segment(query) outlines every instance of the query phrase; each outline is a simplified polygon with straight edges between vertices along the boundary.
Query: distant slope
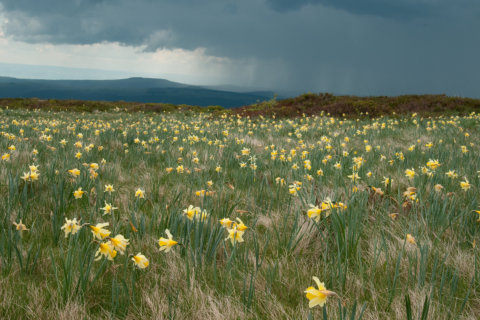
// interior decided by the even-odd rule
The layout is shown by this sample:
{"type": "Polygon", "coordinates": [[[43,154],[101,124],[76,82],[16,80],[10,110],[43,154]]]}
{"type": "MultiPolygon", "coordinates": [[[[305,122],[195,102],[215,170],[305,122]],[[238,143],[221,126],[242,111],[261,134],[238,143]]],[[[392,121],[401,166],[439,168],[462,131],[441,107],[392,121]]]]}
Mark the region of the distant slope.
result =
{"type": "Polygon", "coordinates": [[[371,96],[367,97],[349,96],[338,96],[327,93],[316,94],[308,93],[296,97],[280,100],[271,100],[235,109],[233,112],[245,116],[259,116],[296,117],[304,115],[318,115],[322,114],[340,117],[353,117],[364,116],[375,117],[384,115],[388,115],[410,113],[418,113],[424,116],[454,114],[467,114],[473,112],[480,112],[480,99],[465,98],[459,97],[451,97],[444,95],[413,95],[391,96],[371,96]]]}
{"type": "Polygon", "coordinates": [[[141,78],[133,78],[114,80],[49,80],[21,79],[6,77],[0,77],[0,98],[29,98],[52,99],[96,100],[111,101],[123,101],[153,103],[166,103],[196,105],[200,106],[219,105],[229,108],[242,106],[270,99],[274,94],[270,92],[235,92],[211,89],[178,83],[163,79],[141,78]]]}
{"type": "MultiPolygon", "coordinates": [[[[389,97],[383,96],[360,97],[356,96],[337,96],[327,93],[314,94],[310,93],[291,98],[280,100],[272,99],[262,102],[229,110],[214,105],[207,107],[196,106],[185,104],[178,105],[167,103],[148,103],[119,101],[113,102],[109,101],[44,99],[32,98],[0,98],[0,109],[6,108],[13,109],[37,109],[55,111],[64,111],[87,112],[121,110],[129,112],[205,112],[218,115],[226,112],[230,115],[239,115],[253,117],[263,116],[281,118],[286,118],[320,115],[350,118],[367,117],[391,116],[410,113],[417,113],[423,117],[436,116],[466,115],[473,112],[480,113],[480,99],[453,97],[442,95],[409,95],[389,97]]],[[[204,90],[192,88],[184,92],[194,91],[195,99],[201,96],[204,90]]],[[[168,96],[168,88],[161,90],[166,98],[168,96]]],[[[149,93],[156,96],[156,89],[149,93]]],[[[184,98],[186,102],[190,97],[186,94],[184,98]]],[[[212,93],[207,90],[210,98],[212,93]]]]}

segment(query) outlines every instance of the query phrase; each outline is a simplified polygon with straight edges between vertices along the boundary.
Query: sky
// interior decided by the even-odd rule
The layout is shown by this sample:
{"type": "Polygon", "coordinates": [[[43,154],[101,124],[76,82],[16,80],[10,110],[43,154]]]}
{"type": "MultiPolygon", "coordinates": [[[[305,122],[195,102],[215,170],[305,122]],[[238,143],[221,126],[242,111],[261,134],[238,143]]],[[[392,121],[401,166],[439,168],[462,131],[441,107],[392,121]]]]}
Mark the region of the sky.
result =
{"type": "Polygon", "coordinates": [[[480,98],[480,0],[217,0],[0,0],[0,76],[16,76],[28,78],[108,79],[132,76],[157,77],[191,84],[208,85],[234,85],[248,88],[269,89],[280,92],[326,92],[357,95],[443,94],[480,98]]]}

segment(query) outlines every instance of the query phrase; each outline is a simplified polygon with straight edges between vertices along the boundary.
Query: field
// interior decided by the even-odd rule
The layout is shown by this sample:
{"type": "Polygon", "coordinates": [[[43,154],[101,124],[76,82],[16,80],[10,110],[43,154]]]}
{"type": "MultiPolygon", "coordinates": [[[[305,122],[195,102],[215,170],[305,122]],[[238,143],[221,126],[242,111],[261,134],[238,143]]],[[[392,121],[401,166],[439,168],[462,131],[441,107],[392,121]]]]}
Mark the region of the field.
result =
{"type": "Polygon", "coordinates": [[[359,319],[477,319],[480,312],[480,254],[475,242],[479,236],[480,116],[473,112],[462,116],[438,114],[431,118],[411,113],[365,117],[336,117],[323,113],[294,117],[256,116],[218,110],[199,112],[191,110],[152,113],[130,112],[117,108],[93,113],[2,108],[0,115],[0,191],[0,319],[359,319]]]}

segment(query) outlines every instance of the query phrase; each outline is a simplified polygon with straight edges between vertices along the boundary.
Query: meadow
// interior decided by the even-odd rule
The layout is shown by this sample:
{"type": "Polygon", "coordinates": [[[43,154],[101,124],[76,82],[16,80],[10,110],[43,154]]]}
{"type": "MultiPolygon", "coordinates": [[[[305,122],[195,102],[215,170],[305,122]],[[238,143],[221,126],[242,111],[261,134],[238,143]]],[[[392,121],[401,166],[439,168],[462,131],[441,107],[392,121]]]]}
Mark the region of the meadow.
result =
{"type": "Polygon", "coordinates": [[[479,174],[480,114],[420,116],[414,113],[351,117],[322,113],[286,118],[271,116],[246,116],[227,111],[199,112],[192,110],[153,113],[127,112],[119,108],[91,113],[1,108],[0,119],[0,222],[0,318],[8,319],[477,319],[480,312],[480,255],[476,243],[480,229],[479,174]]]}

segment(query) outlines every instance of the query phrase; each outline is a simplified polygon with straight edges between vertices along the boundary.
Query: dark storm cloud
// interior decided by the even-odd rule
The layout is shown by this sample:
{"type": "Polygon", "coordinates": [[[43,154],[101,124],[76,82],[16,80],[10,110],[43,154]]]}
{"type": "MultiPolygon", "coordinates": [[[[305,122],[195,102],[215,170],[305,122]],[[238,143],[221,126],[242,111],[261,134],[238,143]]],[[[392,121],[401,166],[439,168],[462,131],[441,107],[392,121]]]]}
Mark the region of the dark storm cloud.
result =
{"type": "Polygon", "coordinates": [[[286,12],[292,10],[297,10],[306,5],[318,5],[318,4],[343,10],[355,14],[370,15],[401,19],[409,19],[415,17],[423,16],[433,12],[439,8],[438,0],[436,5],[434,1],[424,2],[420,0],[416,1],[400,0],[342,0],[301,0],[297,1],[283,0],[267,0],[268,4],[275,10],[282,12],[286,12]]]}
{"type": "MultiPolygon", "coordinates": [[[[440,93],[480,96],[476,83],[480,83],[480,65],[477,61],[480,53],[480,44],[476,36],[480,28],[480,1],[462,0],[451,1],[447,0],[298,0],[245,0],[241,1],[227,0],[136,0],[78,0],[74,1],[56,0],[0,0],[2,10],[9,22],[3,27],[6,35],[18,40],[35,43],[72,44],[86,44],[102,42],[118,42],[125,45],[142,46],[142,50],[154,51],[158,48],[181,48],[185,49],[206,48],[208,54],[232,58],[236,62],[255,66],[250,85],[268,86],[287,90],[318,91],[358,94],[440,93]]],[[[235,74],[230,77],[235,82],[235,74]]]]}

